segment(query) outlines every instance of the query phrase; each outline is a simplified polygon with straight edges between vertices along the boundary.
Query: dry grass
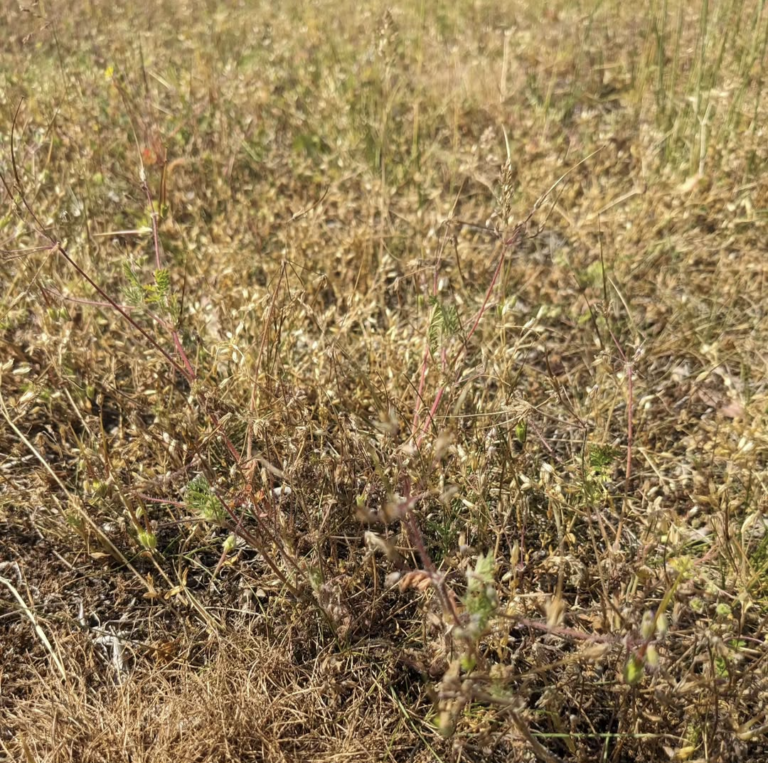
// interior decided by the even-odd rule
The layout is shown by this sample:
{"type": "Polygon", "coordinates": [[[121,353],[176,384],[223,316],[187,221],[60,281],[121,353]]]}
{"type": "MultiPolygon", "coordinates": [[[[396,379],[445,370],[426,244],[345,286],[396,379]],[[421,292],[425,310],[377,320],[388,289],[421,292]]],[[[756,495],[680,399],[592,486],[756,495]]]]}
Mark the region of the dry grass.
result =
{"type": "Polygon", "coordinates": [[[251,631],[233,628],[230,637],[160,667],[155,663],[139,667],[121,685],[102,685],[97,693],[82,672],[92,659],[86,645],[72,651],[80,660],[71,666],[71,680],[65,684],[41,686],[21,705],[16,729],[18,742],[34,760],[85,761],[123,760],[163,762],[241,760],[365,761],[400,754],[419,738],[409,729],[388,689],[394,671],[371,654],[325,652],[312,661],[293,660],[290,644],[274,643],[251,631]]]}
{"type": "Polygon", "coordinates": [[[0,233],[0,555],[0,758],[26,761],[554,761],[763,760],[767,753],[765,624],[768,612],[766,319],[764,73],[768,15],[757,2],[558,2],[541,11],[538,3],[242,3],[229,7],[172,0],[163,4],[51,3],[6,11],[10,33],[0,42],[0,172],[4,180],[0,233]]]}

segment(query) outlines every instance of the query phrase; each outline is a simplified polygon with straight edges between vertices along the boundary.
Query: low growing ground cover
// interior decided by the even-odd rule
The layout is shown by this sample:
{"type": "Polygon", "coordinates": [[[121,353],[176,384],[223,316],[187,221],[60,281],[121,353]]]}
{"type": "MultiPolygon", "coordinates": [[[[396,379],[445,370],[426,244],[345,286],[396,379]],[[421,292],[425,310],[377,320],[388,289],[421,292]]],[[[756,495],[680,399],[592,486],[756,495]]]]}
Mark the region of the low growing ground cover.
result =
{"type": "Polygon", "coordinates": [[[5,7],[0,66],[0,759],[26,761],[413,761],[756,761],[766,759],[768,358],[764,75],[768,14],[762,1],[455,2],[111,2],[77,0],[5,7]]]}

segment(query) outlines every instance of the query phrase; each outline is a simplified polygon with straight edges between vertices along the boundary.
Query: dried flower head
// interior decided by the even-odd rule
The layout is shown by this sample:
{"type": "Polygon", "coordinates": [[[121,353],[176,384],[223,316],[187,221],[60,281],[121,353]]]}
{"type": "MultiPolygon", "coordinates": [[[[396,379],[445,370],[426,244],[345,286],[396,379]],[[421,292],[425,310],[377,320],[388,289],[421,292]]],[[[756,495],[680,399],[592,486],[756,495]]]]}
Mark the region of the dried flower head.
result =
{"type": "Polygon", "coordinates": [[[512,212],[512,205],[516,181],[516,172],[509,160],[502,166],[499,182],[499,190],[498,211],[499,223],[503,226],[509,225],[512,212]]]}
{"type": "Polygon", "coordinates": [[[385,9],[379,23],[377,33],[378,37],[377,44],[377,54],[388,64],[394,60],[394,54],[398,33],[398,29],[396,24],[389,9],[385,9]]]}

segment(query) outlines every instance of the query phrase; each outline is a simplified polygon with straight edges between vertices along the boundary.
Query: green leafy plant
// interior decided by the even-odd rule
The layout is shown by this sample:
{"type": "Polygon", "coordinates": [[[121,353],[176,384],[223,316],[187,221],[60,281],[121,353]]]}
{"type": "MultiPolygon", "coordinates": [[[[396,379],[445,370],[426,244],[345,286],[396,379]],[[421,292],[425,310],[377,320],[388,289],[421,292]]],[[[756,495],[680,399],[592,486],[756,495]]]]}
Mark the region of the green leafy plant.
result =
{"type": "Polygon", "coordinates": [[[148,284],[142,284],[134,267],[130,261],[124,261],[123,266],[123,271],[128,283],[124,290],[125,303],[135,307],[145,307],[161,308],[163,313],[174,323],[178,320],[179,312],[178,298],[172,291],[170,272],[165,268],[156,268],[153,272],[154,283],[148,284]]]}
{"type": "Polygon", "coordinates": [[[214,495],[206,478],[200,474],[187,484],[185,496],[187,505],[193,512],[209,522],[220,524],[226,520],[227,514],[220,500],[214,495]]]}
{"type": "Polygon", "coordinates": [[[428,301],[432,309],[429,324],[428,336],[430,349],[434,355],[445,338],[455,336],[460,331],[460,321],[457,309],[455,305],[439,299],[437,296],[431,296],[428,301]]]}

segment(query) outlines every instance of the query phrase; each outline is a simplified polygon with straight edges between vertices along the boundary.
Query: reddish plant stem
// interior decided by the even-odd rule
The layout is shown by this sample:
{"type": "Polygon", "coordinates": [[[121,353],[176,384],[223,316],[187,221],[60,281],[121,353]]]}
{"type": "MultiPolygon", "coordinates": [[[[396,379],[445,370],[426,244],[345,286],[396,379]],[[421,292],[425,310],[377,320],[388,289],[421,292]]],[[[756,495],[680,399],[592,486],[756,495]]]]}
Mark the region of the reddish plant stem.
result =
{"type": "Polygon", "coordinates": [[[624,364],[627,375],[628,396],[627,407],[627,460],[625,476],[625,493],[629,488],[629,484],[631,477],[632,457],[633,435],[633,367],[631,362],[627,358],[619,343],[617,338],[609,325],[608,330],[615,345],[624,364]]]}
{"type": "MultiPolygon", "coordinates": [[[[262,541],[244,527],[241,519],[223,498],[223,497],[214,493],[235,525],[231,530],[241,537],[254,548],[259,551],[267,564],[285,587],[289,590],[292,595],[298,599],[300,598],[299,591],[288,580],[284,573],[279,568],[269,552],[263,545],[262,541]]],[[[298,566],[287,554],[283,553],[284,558],[290,560],[293,566],[299,571],[298,566]]],[[[262,522],[259,520],[260,528],[260,533],[269,534],[262,522]]],[[[271,539],[275,543],[275,537],[271,539]]]]}
{"type": "MultiPolygon", "coordinates": [[[[423,359],[420,374],[420,380],[414,410],[414,415],[412,425],[412,437],[415,437],[419,427],[420,413],[421,406],[424,402],[423,397],[430,354],[429,335],[429,330],[428,328],[423,359]]],[[[433,299],[437,297],[439,280],[438,277],[443,252],[448,235],[447,229],[441,241],[435,260],[433,273],[432,292],[433,299]]]]}
{"type": "MultiPolygon", "coordinates": [[[[419,495],[406,498],[402,508],[403,519],[410,541],[419,553],[424,569],[429,575],[440,600],[443,611],[451,616],[456,626],[461,626],[461,619],[454,599],[444,582],[443,578],[436,569],[426,548],[420,528],[413,515],[412,508],[423,496],[419,495]]],[[[406,486],[409,487],[407,479],[406,486]]]]}
{"type": "Polygon", "coordinates": [[[114,300],[74,261],[65,248],[60,242],[54,241],[52,248],[60,254],[97,293],[115,310],[157,350],[172,367],[189,381],[193,381],[193,377],[189,376],[188,372],[173,359],[169,353],[154,340],[148,332],[144,329],[127,313],[125,309],[114,300]]]}
{"type": "Polygon", "coordinates": [[[161,263],[160,246],[157,219],[158,214],[155,209],[154,205],[146,178],[143,183],[144,190],[147,197],[150,208],[150,217],[152,224],[155,258],[155,264],[157,269],[161,269],[161,263]]]}
{"type": "MultiPolygon", "coordinates": [[[[7,191],[22,220],[24,216],[23,209],[27,210],[41,236],[50,242],[50,246],[42,247],[37,251],[48,251],[57,253],[104,299],[107,305],[113,309],[134,329],[167,361],[170,366],[191,384],[197,380],[197,374],[184,350],[177,330],[160,319],[154,317],[168,329],[173,340],[175,349],[182,361],[181,365],[143,328],[128,314],[127,309],[120,305],[75,262],[61,242],[46,230],[27,202],[16,167],[12,135],[11,152],[14,174],[21,197],[22,206],[18,203],[4,176],[0,175],[0,181],[7,191]]],[[[295,597],[300,598],[299,592],[287,579],[276,564],[269,551],[258,538],[244,528],[242,522],[225,500],[217,496],[230,517],[235,523],[234,531],[261,553],[267,564],[295,597]]],[[[242,468],[242,459],[230,439],[223,430],[219,416],[209,408],[207,398],[203,395],[199,395],[202,405],[216,428],[221,430],[223,438],[243,478],[249,482],[242,468]]],[[[150,206],[155,253],[155,264],[159,268],[161,264],[159,235],[157,227],[157,216],[146,180],[142,176],[142,184],[150,206]]],[[[272,534],[256,513],[260,533],[275,544],[280,554],[301,576],[302,572],[297,563],[287,552],[277,536],[272,534]]],[[[18,115],[18,107],[13,124],[14,128],[18,115]]]]}
{"type": "MultiPolygon", "coordinates": [[[[492,293],[497,283],[506,260],[506,250],[517,242],[522,234],[522,226],[518,226],[511,237],[503,243],[503,247],[496,267],[482,304],[476,316],[472,326],[465,340],[454,356],[446,365],[449,370],[455,369],[459,361],[468,349],[468,342],[476,331],[486,311],[492,293]]],[[[418,448],[433,422],[438,408],[448,385],[442,385],[438,390],[420,434],[416,442],[418,448]]],[[[417,403],[417,415],[421,399],[421,394],[426,373],[427,349],[424,364],[417,403]]],[[[413,423],[417,424],[417,416],[413,423]]]]}
{"type": "Polygon", "coordinates": [[[187,508],[185,503],[180,501],[175,501],[171,499],[161,498],[142,493],[135,494],[141,499],[148,502],[162,504],[166,504],[174,506],[178,508],[187,508]]]}
{"type": "MultiPolygon", "coordinates": [[[[113,307],[107,302],[102,302],[98,301],[72,297],[67,296],[55,290],[45,286],[40,286],[41,290],[52,297],[70,303],[111,309],[113,307]]],[[[129,305],[121,305],[126,310],[132,310],[136,307],[129,305]]],[[[45,247],[44,250],[50,250],[50,247],[45,247]]]]}
{"type": "Polygon", "coordinates": [[[254,370],[254,377],[249,404],[249,418],[247,431],[246,450],[246,461],[250,462],[252,458],[253,428],[253,417],[255,412],[259,374],[260,372],[263,353],[266,345],[270,327],[273,317],[281,284],[286,272],[285,262],[283,262],[275,289],[272,298],[267,318],[262,335],[254,370]]]}
{"type": "Polygon", "coordinates": [[[420,378],[414,412],[412,427],[412,436],[415,436],[419,426],[420,408],[423,402],[423,394],[426,382],[426,377],[428,365],[429,353],[429,343],[427,339],[427,345],[425,349],[420,372],[420,378]]]}
{"type": "Polygon", "coordinates": [[[628,491],[631,478],[632,468],[633,425],[633,368],[631,363],[626,364],[628,388],[627,428],[628,434],[627,456],[626,475],[626,490],[628,491]]]}

